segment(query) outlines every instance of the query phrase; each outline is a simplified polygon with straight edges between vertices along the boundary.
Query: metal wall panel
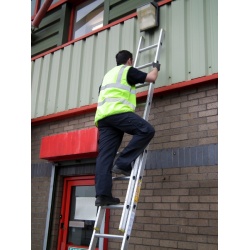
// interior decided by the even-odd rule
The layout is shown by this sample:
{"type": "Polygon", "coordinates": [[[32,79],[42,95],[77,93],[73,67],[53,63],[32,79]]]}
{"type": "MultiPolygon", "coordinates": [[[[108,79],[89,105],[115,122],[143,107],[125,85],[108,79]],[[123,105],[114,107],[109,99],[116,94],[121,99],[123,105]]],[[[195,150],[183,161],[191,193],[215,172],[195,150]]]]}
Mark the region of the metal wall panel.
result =
{"type": "Polygon", "coordinates": [[[46,113],[50,112],[50,110],[57,110],[57,101],[59,88],[61,87],[60,84],[60,77],[61,67],[62,55],[63,51],[61,50],[57,50],[53,55],[53,59],[51,63],[51,72],[54,72],[51,74],[50,81],[48,84],[49,87],[48,92],[48,99],[46,105],[46,113]]]}
{"type": "Polygon", "coordinates": [[[169,63],[171,65],[169,77],[173,83],[178,82],[184,81],[186,78],[187,57],[186,56],[187,49],[186,46],[187,44],[185,30],[187,23],[185,13],[186,1],[177,1],[172,4],[171,18],[170,23],[171,21],[171,30],[169,30],[169,35],[171,40],[169,41],[170,57],[169,63]]]}
{"type": "MultiPolygon", "coordinates": [[[[38,117],[40,116],[36,113],[36,109],[38,105],[39,87],[39,86],[41,83],[41,78],[42,64],[43,58],[40,58],[33,62],[32,73],[32,89],[31,93],[32,103],[31,111],[32,115],[32,119],[34,117],[38,117]]],[[[45,81],[44,85],[48,84],[45,81]]]]}
{"type": "Polygon", "coordinates": [[[212,74],[218,72],[218,0],[212,0],[208,1],[205,1],[205,13],[206,17],[205,30],[206,40],[205,38],[206,46],[206,55],[207,63],[206,68],[209,70],[205,73],[208,74],[212,74]]]}
{"type": "MultiPolygon", "coordinates": [[[[162,47],[160,59],[161,69],[159,76],[156,82],[156,88],[212,74],[218,72],[218,0],[177,0],[160,7],[160,26],[155,32],[146,32],[140,33],[138,27],[136,17],[102,31],[83,40],[78,41],[32,62],[31,72],[32,82],[32,118],[39,117],[95,103],[97,102],[98,92],[99,86],[106,71],[115,66],[115,55],[119,50],[124,49],[130,50],[135,55],[140,35],[142,34],[146,37],[145,46],[156,43],[160,32],[160,27],[166,31],[165,40],[162,47]]],[[[145,54],[141,57],[140,65],[154,60],[154,53],[145,54]]],[[[145,72],[149,71],[145,68],[145,72]]]]}
{"type": "Polygon", "coordinates": [[[205,74],[205,61],[206,63],[205,54],[205,50],[204,23],[205,25],[204,16],[204,11],[200,11],[205,9],[204,8],[204,1],[201,1],[193,0],[191,1],[190,2],[190,11],[188,11],[187,16],[189,16],[190,22],[189,26],[190,26],[189,34],[190,44],[190,49],[187,50],[187,52],[190,52],[191,65],[190,70],[191,79],[196,78],[200,76],[204,76],[205,74]]]}

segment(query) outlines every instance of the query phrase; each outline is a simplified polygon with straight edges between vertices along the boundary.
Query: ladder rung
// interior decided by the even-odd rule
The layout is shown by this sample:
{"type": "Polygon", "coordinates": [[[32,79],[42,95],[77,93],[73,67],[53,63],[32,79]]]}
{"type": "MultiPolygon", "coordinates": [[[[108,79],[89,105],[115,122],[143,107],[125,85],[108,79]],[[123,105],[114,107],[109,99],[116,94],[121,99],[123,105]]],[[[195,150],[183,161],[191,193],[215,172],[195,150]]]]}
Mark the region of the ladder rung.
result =
{"type": "Polygon", "coordinates": [[[116,181],[117,180],[129,180],[130,178],[130,176],[123,176],[119,177],[112,177],[112,180],[116,181]]]}
{"type": "Polygon", "coordinates": [[[147,47],[140,49],[139,52],[141,52],[154,48],[158,46],[157,42],[156,44],[151,45],[147,47]]]}
{"type": "Polygon", "coordinates": [[[123,239],[123,236],[122,235],[118,235],[106,234],[102,234],[96,233],[95,235],[96,237],[105,238],[110,238],[123,239]]]}
{"type": "Polygon", "coordinates": [[[109,205],[107,206],[102,206],[102,208],[116,209],[124,208],[122,207],[125,205],[109,205]]]}
{"type": "Polygon", "coordinates": [[[142,84],[138,84],[134,87],[136,87],[136,89],[148,86],[149,85],[151,84],[147,82],[142,84]]]}
{"type": "Polygon", "coordinates": [[[152,66],[152,62],[149,63],[136,67],[138,69],[146,68],[147,67],[152,66]]]}

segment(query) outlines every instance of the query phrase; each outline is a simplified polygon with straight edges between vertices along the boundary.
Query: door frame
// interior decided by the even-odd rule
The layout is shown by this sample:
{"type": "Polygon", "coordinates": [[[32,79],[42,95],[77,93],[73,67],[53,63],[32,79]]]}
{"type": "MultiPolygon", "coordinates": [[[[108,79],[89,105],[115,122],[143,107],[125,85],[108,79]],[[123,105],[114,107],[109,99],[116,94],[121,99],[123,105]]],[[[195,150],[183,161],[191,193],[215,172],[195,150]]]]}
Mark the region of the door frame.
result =
{"type": "MultiPolygon", "coordinates": [[[[71,192],[71,188],[74,186],[90,186],[95,185],[95,176],[93,175],[88,176],[65,177],[64,179],[63,186],[63,190],[62,203],[60,215],[59,230],[58,241],[57,246],[57,250],[67,250],[67,244],[65,239],[67,239],[68,231],[69,227],[68,226],[69,222],[70,210],[71,192]]],[[[110,209],[106,209],[106,214],[105,218],[104,231],[105,234],[108,234],[109,228],[110,209]]],[[[108,240],[106,237],[103,242],[103,248],[104,250],[108,250],[108,240]]],[[[98,248],[95,249],[98,250],[98,248]]]]}

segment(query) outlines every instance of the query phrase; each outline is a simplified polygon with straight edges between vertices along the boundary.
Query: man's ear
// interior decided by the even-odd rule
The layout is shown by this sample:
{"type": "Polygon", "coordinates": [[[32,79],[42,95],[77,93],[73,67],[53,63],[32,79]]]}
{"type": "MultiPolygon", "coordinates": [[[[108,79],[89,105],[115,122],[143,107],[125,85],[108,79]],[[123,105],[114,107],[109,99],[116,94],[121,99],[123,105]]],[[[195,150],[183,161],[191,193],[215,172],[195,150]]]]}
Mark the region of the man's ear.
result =
{"type": "Polygon", "coordinates": [[[129,58],[126,63],[128,65],[132,65],[132,60],[133,59],[129,58]]]}

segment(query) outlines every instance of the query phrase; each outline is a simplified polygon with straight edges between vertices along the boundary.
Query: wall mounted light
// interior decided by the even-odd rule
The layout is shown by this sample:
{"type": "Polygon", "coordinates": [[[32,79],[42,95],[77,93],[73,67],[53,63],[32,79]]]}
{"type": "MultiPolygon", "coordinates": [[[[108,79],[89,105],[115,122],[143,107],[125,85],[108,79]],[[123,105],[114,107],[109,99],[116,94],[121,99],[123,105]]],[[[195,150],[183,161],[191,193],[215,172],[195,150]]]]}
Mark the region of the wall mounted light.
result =
{"type": "Polygon", "coordinates": [[[154,28],[159,26],[159,8],[157,3],[153,2],[150,2],[137,8],[137,14],[139,26],[140,31],[143,31],[154,28]]]}

